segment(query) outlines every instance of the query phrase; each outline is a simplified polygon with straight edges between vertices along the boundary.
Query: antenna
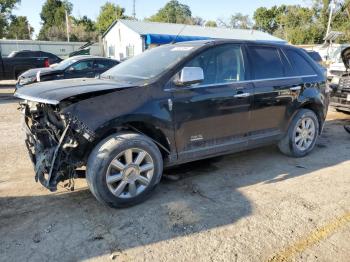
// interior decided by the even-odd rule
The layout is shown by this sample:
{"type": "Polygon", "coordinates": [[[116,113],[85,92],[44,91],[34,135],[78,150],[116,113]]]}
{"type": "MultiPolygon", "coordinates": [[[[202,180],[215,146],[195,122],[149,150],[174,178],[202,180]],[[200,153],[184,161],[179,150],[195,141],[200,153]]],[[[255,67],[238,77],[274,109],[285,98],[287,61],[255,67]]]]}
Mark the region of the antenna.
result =
{"type": "Polygon", "coordinates": [[[178,37],[183,31],[187,25],[185,23],[184,25],[174,39],[171,43],[171,44],[175,44],[178,37]]]}
{"type": "Polygon", "coordinates": [[[136,0],[133,0],[133,10],[132,15],[135,20],[136,17],[136,0]]]}

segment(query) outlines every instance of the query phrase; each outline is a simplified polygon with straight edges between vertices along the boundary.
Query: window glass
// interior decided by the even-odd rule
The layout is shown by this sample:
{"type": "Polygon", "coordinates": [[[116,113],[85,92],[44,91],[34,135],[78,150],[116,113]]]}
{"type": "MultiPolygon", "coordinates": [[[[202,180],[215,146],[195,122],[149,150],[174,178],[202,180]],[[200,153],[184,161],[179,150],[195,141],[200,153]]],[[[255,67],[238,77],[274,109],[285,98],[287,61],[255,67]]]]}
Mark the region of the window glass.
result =
{"type": "Polygon", "coordinates": [[[226,83],[240,81],[244,80],[244,70],[242,54],[241,47],[238,45],[226,45],[213,48],[205,51],[186,64],[185,67],[202,67],[204,74],[204,80],[201,84],[213,84],[226,83]]]}
{"type": "Polygon", "coordinates": [[[93,61],[91,60],[85,60],[87,61],[82,61],[75,64],[71,66],[72,69],[73,67],[75,71],[80,71],[93,69],[92,68],[93,61]]]}
{"type": "Polygon", "coordinates": [[[105,69],[110,67],[111,65],[112,67],[112,63],[108,60],[95,60],[95,65],[93,66],[97,69],[105,69]]]}
{"type": "Polygon", "coordinates": [[[18,52],[20,53],[15,53],[13,57],[23,58],[26,57],[36,57],[30,52],[18,52]]]}
{"type": "Polygon", "coordinates": [[[250,46],[249,49],[252,64],[254,79],[259,79],[276,78],[285,76],[284,67],[279,54],[278,49],[273,47],[255,46],[250,46]]]}
{"type": "Polygon", "coordinates": [[[288,49],[287,48],[286,53],[297,75],[312,75],[316,74],[315,70],[313,68],[305,58],[295,50],[288,49]]]}

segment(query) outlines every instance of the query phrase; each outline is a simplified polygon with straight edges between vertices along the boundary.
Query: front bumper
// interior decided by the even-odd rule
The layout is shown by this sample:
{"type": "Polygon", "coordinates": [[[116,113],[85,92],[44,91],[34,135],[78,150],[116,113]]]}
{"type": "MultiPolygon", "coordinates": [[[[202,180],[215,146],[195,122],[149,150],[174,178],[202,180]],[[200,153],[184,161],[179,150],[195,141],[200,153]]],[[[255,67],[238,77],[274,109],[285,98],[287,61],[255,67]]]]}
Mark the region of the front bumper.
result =
{"type": "Polygon", "coordinates": [[[330,105],[336,108],[337,109],[344,111],[346,111],[350,112],[350,102],[349,100],[348,102],[346,97],[335,96],[331,96],[330,101],[330,105]]]}

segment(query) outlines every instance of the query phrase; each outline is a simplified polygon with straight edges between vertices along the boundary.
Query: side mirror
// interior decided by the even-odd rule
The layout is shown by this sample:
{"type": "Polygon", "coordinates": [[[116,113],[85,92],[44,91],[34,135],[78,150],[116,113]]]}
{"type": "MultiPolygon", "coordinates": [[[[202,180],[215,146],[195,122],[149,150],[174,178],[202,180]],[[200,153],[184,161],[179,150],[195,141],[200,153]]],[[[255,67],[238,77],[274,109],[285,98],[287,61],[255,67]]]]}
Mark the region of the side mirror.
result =
{"type": "Polygon", "coordinates": [[[75,70],[76,69],[72,66],[68,68],[67,71],[70,72],[74,72],[75,70]]]}
{"type": "Polygon", "coordinates": [[[204,79],[204,73],[202,68],[200,67],[184,67],[181,71],[179,77],[179,79],[174,83],[178,86],[187,86],[193,84],[201,83],[204,79]]]}

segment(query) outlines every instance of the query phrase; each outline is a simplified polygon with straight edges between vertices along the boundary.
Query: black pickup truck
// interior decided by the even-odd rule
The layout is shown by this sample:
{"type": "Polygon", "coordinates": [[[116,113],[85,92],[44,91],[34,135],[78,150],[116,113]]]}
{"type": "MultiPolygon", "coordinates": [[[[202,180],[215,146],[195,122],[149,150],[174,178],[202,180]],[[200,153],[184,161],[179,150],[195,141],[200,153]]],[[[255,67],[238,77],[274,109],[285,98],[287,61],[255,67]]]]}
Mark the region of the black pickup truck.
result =
{"type": "Polygon", "coordinates": [[[2,57],[0,51],[0,80],[6,80],[17,79],[19,75],[20,75],[24,72],[30,69],[35,68],[49,67],[50,63],[49,62],[49,58],[47,57],[2,57]]]}

